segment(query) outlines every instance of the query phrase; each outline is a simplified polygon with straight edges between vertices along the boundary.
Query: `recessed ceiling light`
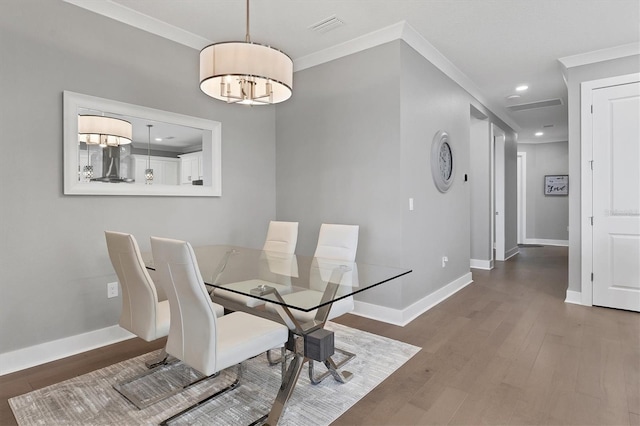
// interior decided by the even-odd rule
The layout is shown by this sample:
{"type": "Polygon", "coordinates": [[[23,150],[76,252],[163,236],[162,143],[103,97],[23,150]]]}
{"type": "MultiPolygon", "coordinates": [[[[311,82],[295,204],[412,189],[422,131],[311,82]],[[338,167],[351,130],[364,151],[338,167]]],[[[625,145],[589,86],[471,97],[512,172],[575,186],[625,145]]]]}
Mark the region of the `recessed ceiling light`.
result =
{"type": "Polygon", "coordinates": [[[510,100],[517,99],[521,97],[520,95],[514,94],[512,95],[507,96],[507,99],[510,100]]]}
{"type": "Polygon", "coordinates": [[[516,88],[515,90],[519,92],[526,91],[529,87],[526,85],[521,85],[517,87],[516,88]]]}
{"type": "Polygon", "coordinates": [[[538,132],[537,133],[536,131],[535,136],[539,136],[537,137],[544,135],[544,133],[540,131],[538,132]]]}
{"type": "Polygon", "coordinates": [[[155,141],[159,141],[158,142],[163,140],[161,139],[163,138],[155,138],[155,141]]]}

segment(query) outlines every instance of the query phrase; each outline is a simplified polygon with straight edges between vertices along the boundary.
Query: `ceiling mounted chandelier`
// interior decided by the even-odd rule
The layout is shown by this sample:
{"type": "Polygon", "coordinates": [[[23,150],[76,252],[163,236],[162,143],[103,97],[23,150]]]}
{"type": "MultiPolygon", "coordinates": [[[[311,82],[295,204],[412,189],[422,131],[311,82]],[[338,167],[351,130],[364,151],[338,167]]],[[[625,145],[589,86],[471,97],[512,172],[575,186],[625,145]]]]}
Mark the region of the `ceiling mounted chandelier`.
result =
{"type": "Polygon", "coordinates": [[[132,127],[131,123],[125,120],[110,117],[93,115],[78,115],[78,125],[79,141],[84,142],[89,145],[99,145],[103,147],[130,144],[132,140],[132,127]]]}
{"type": "Polygon", "coordinates": [[[252,105],[262,105],[279,103],[288,99],[292,96],[293,62],[290,57],[278,50],[271,47],[251,42],[249,30],[249,0],[246,0],[246,36],[244,42],[225,42],[212,44],[204,48],[200,53],[200,88],[205,94],[228,103],[236,103],[252,105]]]}

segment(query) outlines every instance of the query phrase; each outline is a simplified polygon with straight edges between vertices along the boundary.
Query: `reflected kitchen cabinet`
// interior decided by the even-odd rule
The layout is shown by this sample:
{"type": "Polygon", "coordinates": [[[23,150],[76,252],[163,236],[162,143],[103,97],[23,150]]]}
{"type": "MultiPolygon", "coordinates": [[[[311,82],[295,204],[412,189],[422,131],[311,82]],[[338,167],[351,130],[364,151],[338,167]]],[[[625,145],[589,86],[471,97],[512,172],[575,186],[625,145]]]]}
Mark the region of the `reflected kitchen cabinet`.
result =
{"type": "MultiPolygon", "coordinates": [[[[150,159],[150,168],[153,169],[153,184],[172,185],[177,185],[178,181],[180,162],[178,158],[151,156],[150,159]]],[[[145,184],[145,171],[148,167],[148,157],[143,155],[132,155],[132,163],[134,171],[135,181],[137,183],[145,184]]]]}
{"type": "Polygon", "coordinates": [[[195,181],[201,181],[203,177],[203,158],[202,151],[201,151],[179,155],[180,159],[180,173],[181,179],[180,183],[184,185],[193,185],[195,181]]]}

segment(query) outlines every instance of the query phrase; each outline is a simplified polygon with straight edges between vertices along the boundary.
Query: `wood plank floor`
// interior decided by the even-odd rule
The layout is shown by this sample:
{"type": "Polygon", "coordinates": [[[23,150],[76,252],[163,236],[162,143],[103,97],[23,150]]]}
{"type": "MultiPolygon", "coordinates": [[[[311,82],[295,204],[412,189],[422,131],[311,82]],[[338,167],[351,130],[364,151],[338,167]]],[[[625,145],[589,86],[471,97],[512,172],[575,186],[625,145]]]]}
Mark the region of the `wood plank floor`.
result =
{"type": "MultiPolygon", "coordinates": [[[[446,424],[465,425],[496,424],[640,425],[640,314],[604,308],[590,308],[564,303],[567,278],[567,249],[559,247],[528,247],[520,249],[520,254],[490,271],[473,270],[473,283],[402,328],[352,315],[345,315],[336,322],[416,345],[424,349],[337,420],[334,425],[413,425],[446,424]]],[[[0,377],[0,425],[16,424],[7,402],[8,398],[100,368],[164,346],[164,340],[150,344],[137,339],[127,341],[51,363],[0,377]]]]}

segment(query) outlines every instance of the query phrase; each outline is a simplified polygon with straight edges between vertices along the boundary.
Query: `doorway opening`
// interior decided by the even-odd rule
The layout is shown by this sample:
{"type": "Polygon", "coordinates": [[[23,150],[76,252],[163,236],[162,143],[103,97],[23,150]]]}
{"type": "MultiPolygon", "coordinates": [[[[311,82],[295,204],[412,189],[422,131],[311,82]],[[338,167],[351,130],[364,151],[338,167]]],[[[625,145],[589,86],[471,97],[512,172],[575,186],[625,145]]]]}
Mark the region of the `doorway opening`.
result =
{"type": "Polygon", "coordinates": [[[505,146],[506,136],[504,131],[493,123],[491,125],[491,158],[492,162],[491,167],[492,176],[491,183],[491,204],[493,211],[493,215],[491,222],[493,247],[491,260],[505,261],[505,146]]]}
{"type": "Polygon", "coordinates": [[[527,239],[526,230],[526,196],[527,192],[526,171],[526,152],[518,152],[517,155],[517,244],[525,244],[527,239]]]}

